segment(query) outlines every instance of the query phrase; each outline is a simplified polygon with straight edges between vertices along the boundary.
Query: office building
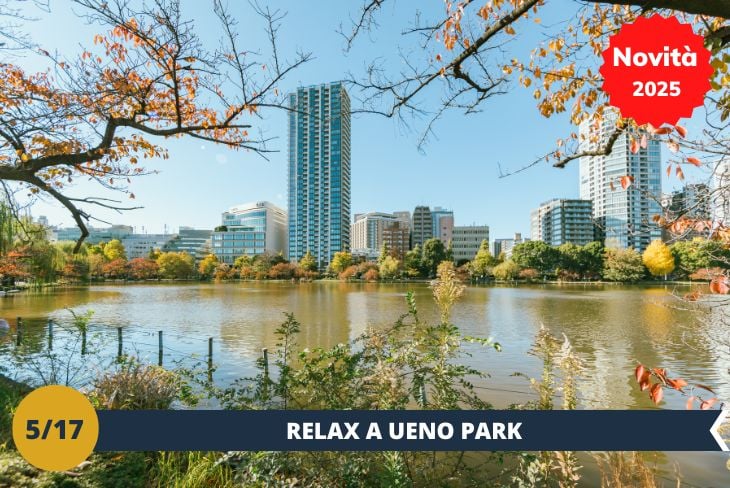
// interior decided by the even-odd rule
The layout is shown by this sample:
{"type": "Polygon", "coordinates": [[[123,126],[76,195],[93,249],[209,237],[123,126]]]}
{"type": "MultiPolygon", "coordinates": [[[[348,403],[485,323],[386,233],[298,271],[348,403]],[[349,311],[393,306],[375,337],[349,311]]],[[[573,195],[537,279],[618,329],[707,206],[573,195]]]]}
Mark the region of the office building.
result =
{"type": "Polygon", "coordinates": [[[131,260],[137,258],[145,258],[149,256],[151,251],[164,249],[166,245],[173,240],[177,236],[170,234],[132,234],[120,239],[125,249],[127,258],[131,260]]]}
{"type": "Polygon", "coordinates": [[[222,214],[222,225],[213,232],[211,238],[212,253],[216,255],[219,261],[228,264],[233,264],[238,257],[266,254],[275,255],[280,254],[287,255],[287,216],[285,211],[271,203],[263,201],[245,204],[234,207],[222,214]]]}
{"type": "Polygon", "coordinates": [[[413,249],[417,246],[423,247],[423,243],[434,237],[433,231],[434,229],[432,215],[429,206],[417,206],[414,210],[412,219],[411,232],[411,242],[413,249]]]}
{"type": "Polygon", "coordinates": [[[436,207],[431,211],[432,219],[432,227],[433,225],[432,235],[442,241],[446,247],[453,238],[454,218],[453,211],[444,209],[440,207],[436,207]]]}
{"type": "Polygon", "coordinates": [[[351,246],[353,254],[368,256],[374,253],[377,255],[383,243],[384,238],[383,233],[386,228],[398,223],[399,221],[394,214],[379,212],[370,212],[362,214],[356,214],[351,229],[352,242],[351,246]]]}
{"type": "Polygon", "coordinates": [[[566,199],[554,199],[542,204],[536,209],[531,212],[531,240],[542,241],[552,246],[559,246],[565,243],[570,243],[582,246],[595,240],[594,222],[592,216],[592,202],[588,200],[566,199]]]}
{"type": "Polygon", "coordinates": [[[410,231],[409,224],[400,219],[395,221],[383,229],[383,242],[387,247],[391,255],[400,260],[402,260],[410,248],[410,231]]]}
{"type": "MultiPolygon", "coordinates": [[[[89,234],[85,240],[86,243],[93,245],[103,242],[107,242],[114,239],[121,240],[128,236],[132,235],[134,231],[133,227],[122,225],[113,225],[106,228],[100,228],[88,227],[89,234]]],[[[78,241],[81,235],[81,230],[77,227],[70,227],[66,228],[58,228],[53,230],[53,235],[52,240],[57,241],[78,241]]]]}
{"type": "Polygon", "coordinates": [[[288,191],[288,254],[290,260],[299,261],[309,250],[316,259],[321,270],[327,266],[336,252],[350,250],[350,101],[344,86],[338,82],[301,88],[289,95],[289,122],[288,145],[289,154],[288,191]]]}
{"type": "Polygon", "coordinates": [[[453,257],[456,262],[468,260],[473,260],[480,248],[483,241],[489,242],[489,226],[457,226],[453,227],[452,247],[453,257]]]}
{"type": "Polygon", "coordinates": [[[211,253],[211,240],[212,230],[204,229],[196,229],[184,226],[179,228],[178,233],[162,248],[163,252],[184,252],[192,256],[197,260],[203,259],[206,255],[211,253]]]}
{"type": "MultiPolygon", "coordinates": [[[[593,201],[593,216],[602,239],[607,247],[632,248],[642,252],[652,240],[661,238],[661,230],[652,219],[661,213],[659,201],[661,194],[661,164],[660,141],[649,139],[646,148],[640,148],[636,154],[631,152],[631,133],[627,131],[619,135],[609,155],[582,157],[580,161],[580,199],[593,201]],[[624,190],[619,180],[625,176],[633,176],[633,183],[624,190]]],[[[580,151],[596,151],[605,148],[610,137],[615,132],[618,116],[615,110],[604,111],[604,117],[598,124],[588,120],[580,125],[580,151]]]]}
{"type": "Polygon", "coordinates": [[[493,243],[493,251],[492,253],[494,257],[499,257],[503,252],[506,258],[510,258],[512,254],[512,251],[515,245],[525,242],[530,240],[528,239],[523,240],[521,233],[515,233],[514,238],[505,238],[495,239],[493,243]]]}

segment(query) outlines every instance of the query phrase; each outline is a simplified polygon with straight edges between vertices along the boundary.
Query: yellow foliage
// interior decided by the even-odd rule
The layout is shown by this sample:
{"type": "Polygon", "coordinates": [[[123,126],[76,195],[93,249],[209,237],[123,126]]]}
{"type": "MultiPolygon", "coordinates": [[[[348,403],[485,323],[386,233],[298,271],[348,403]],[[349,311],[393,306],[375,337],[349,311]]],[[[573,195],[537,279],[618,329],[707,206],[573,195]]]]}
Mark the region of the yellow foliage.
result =
{"type": "Polygon", "coordinates": [[[644,252],[642,258],[645,265],[652,275],[657,276],[662,276],[671,273],[675,267],[675,261],[670,249],[660,240],[653,240],[644,252]]]}

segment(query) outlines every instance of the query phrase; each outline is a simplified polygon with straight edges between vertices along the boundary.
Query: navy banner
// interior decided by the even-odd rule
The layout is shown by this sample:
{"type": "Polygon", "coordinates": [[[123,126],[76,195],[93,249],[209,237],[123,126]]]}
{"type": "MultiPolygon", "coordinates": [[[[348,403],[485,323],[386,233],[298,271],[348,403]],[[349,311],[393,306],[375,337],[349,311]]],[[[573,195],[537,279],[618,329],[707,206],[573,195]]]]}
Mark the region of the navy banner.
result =
{"type": "Polygon", "coordinates": [[[632,450],[637,451],[724,451],[729,450],[716,431],[725,418],[725,411],[623,410],[530,411],[500,410],[478,411],[318,411],[272,410],[262,411],[178,410],[142,411],[100,410],[97,451],[183,451],[202,450],[231,451],[301,451],[305,450],[358,451],[372,450],[433,451],[466,450],[470,451],[551,450],[596,451],[632,450]]]}

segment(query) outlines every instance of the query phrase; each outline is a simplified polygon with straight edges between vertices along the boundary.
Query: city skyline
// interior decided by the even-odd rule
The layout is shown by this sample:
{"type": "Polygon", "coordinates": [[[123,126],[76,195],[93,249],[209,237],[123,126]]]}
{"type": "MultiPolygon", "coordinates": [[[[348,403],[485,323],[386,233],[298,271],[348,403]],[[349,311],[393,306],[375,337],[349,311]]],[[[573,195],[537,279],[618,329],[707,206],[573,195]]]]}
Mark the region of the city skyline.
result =
{"type": "MultiPolygon", "coordinates": [[[[411,127],[372,114],[352,116],[352,214],[438,204],[455,211],[455,225],[488,224],[493,238],[506,238],[517,232],[528,235],[530,230],[529,213],[538,203],[554,198],[579,198],[577,161],[559,171],[544,163],[502,179],[500,173],[518,170],[555,147],[555,141],[576,130],[562,114],[546,120],[537,111],[529,94],[517,86],[506,95],[494,98],[482,113],[466,117],[459,113],[446,114],[438,126],[435,137],[420,151],[417,144],[420,126],[414,120],[411,127]]],[[[188,139],[168,141],[170,160],[147,162],[147,168],[161,172],[133,180],[131,188],[137,199],[127,201],[124,195],[102,192],[87,182],[79,181],[73,193],[123,199],[123,203],[145,207],[122,215],[94,208],[94,215],[110,223],[128,223],[149,233],[171,232],[182,226],[204,228],[214,225],[221,210],[241,202],[266,200],[286,208],[287,180],[286,113],[274,111],[261,127],[273,140],[268,162],[251,153],[233,151],[188,139]]],[[[280,31],[282,45],[291,51],[299,47],[315,52],[316,59],[299,70],[281,90],[291,91],[303,86],[344,78],[346,72],[359,68],[363,53],[383,52],[399,38],[397,34],[384,34],[370,42],[359,43],[348,57],[342,54],[342,40],[337,31],[341,19],[346,18],[350,8],[337,2],[329,2],[327,8],[313,10],[298,4],[281,6],[290,12],[280,31]],[[317,36],[301,36],[303,26],[311,22],[321,27],[317,36]]],[[[79,39],[92,39],[96,30],[68,11],[58,10],[49,15],[39,12],[37,21],[29,23],[29,31],[40,44],[68,52],[77,52],[79,39]],[[60,34],[71,25],[79,34],[74,41],[60,34]]],[[[69,226],[74,222],[66,210],[56,203],[40,202],[33,207],[33,216],[46,215],[53,224],[69,226]]],[[[190,12],[203,29],[214,24],[206,6],[193,5],[190,12]]],[[[541,41],[539,34],[531,32],[514,41],[527,50],[541,41]]],[[[570,8],[555,9],[544,21],[561,19],[572,12],[570,8]]],[[[250,33],[252,45],[268,43],[263,31],[250,33]]],[[[666,193],[679,186],[676,178],[670,180],[661,172],[666,193]]],[[[21,62],[29,70],[42,69],[41,61],[26,59],[21,62]]],[[[703,175],[700,169],[686,168],[687,180],[703,175]]],[[[692,121],[682,122],[692,132],[692,121]]],[[[105,223],[92,221],[90,225],[101,226],[105,223]]],[[[383,18],[384,28],[391,21],[383,18]]]]}

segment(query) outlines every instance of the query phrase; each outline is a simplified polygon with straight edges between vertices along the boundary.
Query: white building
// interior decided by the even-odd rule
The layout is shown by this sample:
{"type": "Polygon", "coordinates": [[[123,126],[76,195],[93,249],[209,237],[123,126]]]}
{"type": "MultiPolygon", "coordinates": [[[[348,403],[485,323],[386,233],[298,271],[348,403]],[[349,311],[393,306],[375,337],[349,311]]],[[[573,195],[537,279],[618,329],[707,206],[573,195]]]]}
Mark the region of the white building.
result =
{"type": "Polygon", "coordinates": [[[176,237],[174,234],[131,234],[121,239],[123,245],[128,259],[143,258],[147,258],[153,249],[162,250],[171,241],[176,237]]]}
{"type": "Polygon", "coordinates": [[[403,222],[396,215],[382,212],[369,212],[362,214],[355,214],[353,223],[351,227],[352,245],[352,253],[368,257],[373,256],[378,256],[383,242],[383,231],[397,222],[403,222]]]}
{"type": "MultiPolygon", "coordinates": [[[[598,229],[607,247],[634,248],[640,252],[644,250],[652,240],[661,238],[661,229],[653,222],[653,217],[661,214],[660,200],[661,196],[661,161],[660,142],[656,140],[649,140],[646,148],[642,148],[635,154],[631,152],[629,133],[623,133],[616,140],[609,155],[584,157],[580,161],[580,199],[593,201],[593,215],[598,229]],[[621,187],[620,178],[624,176],[633,176],[633,182],[626,190],[621,187]]],[[[581,140],[580,151],[604,149],[609,138],[616,129],[617,113],[613,111],[606,111],[602,121],[594,126],[589,120],[581,124],[580,131],[581,140]]]]}
{"type": "Polygon", "coordinates": [[[239,205],[230,209],[222,214],[222,228],[213,232],[211,237],[212,251],[222,263],[233,264],[238,257],[266,254],[276,255],[280,254],[287,255],[287,214],[284,210],[269,202],[263,201],[239,205]]]}

